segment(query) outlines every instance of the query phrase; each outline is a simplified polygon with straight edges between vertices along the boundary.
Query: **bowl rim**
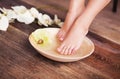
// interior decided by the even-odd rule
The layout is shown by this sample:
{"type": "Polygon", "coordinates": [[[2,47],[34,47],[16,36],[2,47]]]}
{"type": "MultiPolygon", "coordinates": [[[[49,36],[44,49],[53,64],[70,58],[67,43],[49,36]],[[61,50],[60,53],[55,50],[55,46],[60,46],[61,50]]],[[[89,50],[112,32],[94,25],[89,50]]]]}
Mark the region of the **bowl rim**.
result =
{"type": "MultiPolygon", "coordinates": [[[[70,62],[79,60],[87,57],[91,55],[94,51],[95,47],[93,42],[87,37],[84,38],[88,41],[89,41],[90,45],[92,46],[90,52],[87,54],[81,57],[78,56],[76,57],[71,58],[73,57],[64,57],[68,55],[64,55],[63,58],[61,55],[59,58],[59,56],[47,53],[45,51],[41,50],[40,49],[39,47],[35,42],[32,36],[33,31],[29,36],[29,41],[30,43],[38,52],[39,53],[44,56],[55,61],[66,62],[70,62]],[[66,61],[61,61],[64,60],[66,61]],[[55,59],[57,60],[54,60],[55,59]]],[[[60,29],[58,28],[41,28],[44,29],[60,29]]],[[[36,30],[37,30],[37,29],[36,28],[36,30]]]]}

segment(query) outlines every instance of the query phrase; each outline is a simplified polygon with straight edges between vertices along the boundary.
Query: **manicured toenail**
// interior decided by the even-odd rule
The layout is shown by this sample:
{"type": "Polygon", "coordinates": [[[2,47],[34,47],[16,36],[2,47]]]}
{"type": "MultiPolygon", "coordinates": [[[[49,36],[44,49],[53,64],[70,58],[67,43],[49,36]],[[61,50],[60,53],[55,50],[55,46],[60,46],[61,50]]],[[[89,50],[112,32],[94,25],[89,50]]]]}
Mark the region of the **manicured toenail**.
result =
{"type": "Polygon", "coordinates": [[[63,41],[63,38],[60,38],[61,41],[63,41]]]}
{"type": "Polygon", "coordinates": [[[57,48],[58,52],[60,52],[60,50],[61,49],[57,48]]]}

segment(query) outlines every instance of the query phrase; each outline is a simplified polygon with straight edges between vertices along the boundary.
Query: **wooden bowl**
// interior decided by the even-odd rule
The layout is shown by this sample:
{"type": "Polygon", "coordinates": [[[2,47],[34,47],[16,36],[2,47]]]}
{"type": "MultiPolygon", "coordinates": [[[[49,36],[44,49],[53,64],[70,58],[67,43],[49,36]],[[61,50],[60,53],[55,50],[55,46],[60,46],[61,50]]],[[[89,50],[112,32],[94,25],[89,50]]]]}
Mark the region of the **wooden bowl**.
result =
{"type": "MultiPolygon", "coordinates": [[[[86,37],[85,37],[83,42],[81,46],[75,54],[71,55],[62,55],[58,53],[56,49],[60,44],[62,42],[58,41],[58,38],[57,40],[56,35],[59,30],[59,28],[46,28],[42,29],[38,29],[40,30],[38,31],[45,30],[48,35],[50,40],[51,40],[51,43],[49,45],[43,46],[39,45],[34,39],[33,35],[32,34],[29,36],[29,40],[32,46],[42,55],[46,57],[55,61],[64,62],[70,62],[77,61],[81,59],[85,58],[89,56],[93,53],[94,49],[94,45],[92,41],[86,37]]],[[[33,34],[35,32],[34,30],[33,34]]]]}

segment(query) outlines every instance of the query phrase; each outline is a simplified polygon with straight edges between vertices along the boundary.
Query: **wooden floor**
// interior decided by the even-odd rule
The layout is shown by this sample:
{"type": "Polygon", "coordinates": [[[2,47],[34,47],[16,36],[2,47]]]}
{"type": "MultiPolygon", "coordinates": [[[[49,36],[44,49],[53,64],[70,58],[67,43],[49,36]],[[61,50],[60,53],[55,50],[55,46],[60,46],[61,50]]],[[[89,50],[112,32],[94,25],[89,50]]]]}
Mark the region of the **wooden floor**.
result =
{"type": "MultiPolygon", "coordinates": [[[[95,19],[90,28],[90,32],[88,33],[88,37],[94,42],[95,46],[95,50],[93,54],[87,58],[79,61],[68,63],[62,63],[53,61],[46,58],[39,54],[38,53],[30,44],[28,40],[28,37],[31,32],[40,27],[34,23],[27,25],[20,23],[16,22],[15,24],[10,24],[10,25],[7,32],[4,32],[0,31],[0,79],[120,79],[120,28],[120,5],[118,7],[118,12],[116,13],[112,13],[112,1],[95,19]]],[[[41,12],[50,14],[52,18],[54,14],[56,14],[61,18],[62,18],[64,21],[67,10],[69,2],[69,0],[0,0],[0,7],[10,8],[11,6],[18,5],[24,5],[28,7],[29,8],[33,6],[39,9],[41,12]]],[[[120,4],[120,0],[119,3],[120,4]]]]}

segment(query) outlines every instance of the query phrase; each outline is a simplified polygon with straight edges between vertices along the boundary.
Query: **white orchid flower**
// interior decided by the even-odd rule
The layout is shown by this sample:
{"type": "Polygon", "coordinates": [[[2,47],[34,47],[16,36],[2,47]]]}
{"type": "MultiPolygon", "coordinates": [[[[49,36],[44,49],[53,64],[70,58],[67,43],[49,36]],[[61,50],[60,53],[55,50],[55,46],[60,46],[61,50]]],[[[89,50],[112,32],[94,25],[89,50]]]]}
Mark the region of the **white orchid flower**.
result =
{"type": "Polygon", "coordinates": [[[9,21],[9,22],[13,22],[17,17],[16,13],[12,10],[10,9],[3,8],[3,10],[1,7],[0,10],[4,13],[2,14],[6,15],[9,21]]]}
{"type": "Polygon", "coordinates": [[[9,22],[13,22],[17,17],[16,13],[12,10],[9,10],[6,16],[7,16],[7,17],[9,21],[9,22]]]}
{"type": "Polygon", "coordinates": [[[11,8],[16,12],[17,16],[17,21],[27,24],[29,24],[33,22],[34,22],[35,19],[27,8],[23,6],[15,6],[11,8]]]}
{"type": "Polygon", "coordinates": [[[40,25],[49,26],[47,25],[52,25],[53,23],[52,19],[50,18],[51,17],[46,14],[42,15],[43,14],[39,13],[38,18],[38,24],[40,25]]]}
{"type": "Polygon", "coordinates": [[[14,7],[10,7],[13,9],[0,8],[0,11],[4,12],[3,13],[2,15],[0,12],[0,30],[6,31],[8,27],[10,22],[14,21],[16,18],[18,22],[23,22],[21,23],[29,24],[33,22],[34,22],[35,18],[39,19],[38,20],[38,24],[40,25],[43,25],[47,27],[50,25],[54,24],[53,23],[59,26],[60,27],[62,27],[64,22],[63,23],[60,19],[59,20],[57,15],[54,16],[54,20],[52,20],[50,16],[46,14],[39,13],[39,12],[36,8],[32,7],[33,8],[28,9],[24,6],[12,6],[14,7]]]}
{"type": "Polygon", "coordinates": [[[61,21],[62,20],[58,19],[58,17],[55,13],[54,18],[54,23],[58,25],[61,21]]]}
{"type": "Polygon", "coordinates": [[[57,24],[59,27],[62,27],[64,23],[65,22],[61,22],[57,24]]]}
{"type": "Polygon", "coordinates": [[[6,14],[5,15],[9,12],[7,11],[11,9],[1,8],[0,7],[0,11],[4,13],[2,14],[6,14]]]}
{"type": "Polygon", "coordinates": [[[29,10],[30,12],[34,18],[37,18],[39,14],[39,11],[35,8],[33,7],[29,10]]]}
{"type": "Polygon", "coordinates": [[[17,19],[18,21],[26,24],[30,24],[30,23],[34,22],[35,18],[31,15],[29,11],[26,11],[22,14],[17,15],[17,19]]]}
{"type": "Polygon", "coordinates": [[[24,11],[27,11],[27,8],[24,6],[12,6],[14,7],[10,7],[18,14],[22,14],[26,12],[24,11]]]}
{"type": "Polygon", "coordinates": [[[42,13],[39,13],[37,18],[38,20],[38,24],[41,25],[44,23],[42,19],[42,13]]]}
{"type": "Polygon", "coordinates": [[[5,15],[1,14],[0,15],[0,30],[6,31],[9,25],[9,21],[7,17],[5,15]]]}
{"type": "Polygon", "coordinates": [[[55,13],[54,18],[54,23],[60,27],[62,27],[64,23],[65,22],[63,22],[59,19],[58,18],[58,17],[55,13]]]}
{"type": "Polygon", "coordinates": [[[46,14],[45,15],[44,13],[43,18],[48,25],[52,25],[53,23],[53,22],[50,16],[46,14]]]}

